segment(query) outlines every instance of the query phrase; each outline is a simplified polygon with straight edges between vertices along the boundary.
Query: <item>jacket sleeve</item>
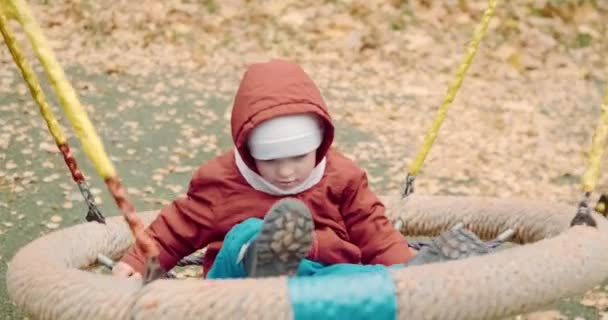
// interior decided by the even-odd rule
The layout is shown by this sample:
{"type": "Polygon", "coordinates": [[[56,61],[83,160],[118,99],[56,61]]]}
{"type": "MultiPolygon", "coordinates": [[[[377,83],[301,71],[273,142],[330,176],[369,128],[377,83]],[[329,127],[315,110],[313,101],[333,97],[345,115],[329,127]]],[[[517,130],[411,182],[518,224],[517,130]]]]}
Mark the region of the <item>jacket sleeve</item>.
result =
{"type": "MultiPolygon", "coordinates": [[[[159,258],[162,269],[168,271],[182,258],[207,245],[217,236],[214,226],[214,216],[211,204],[205,197],[200,196],[204,191],[193,192],[192,182],[186,198],[178,198],[161,210],[158,216],[145,231],[157,245],[160,253],[159,258]]],[[[145,261],[145,257],[139,247],[134,244],[120,260],[128,264],[143,275],[145,261]]]]}
{"type": "Polygon", "coordinates": [[[341,209],[351,242],[358,246],[362,252],[361,261],[364,264],[375,264],[390,265],[404,263],[410,258],[411,254],[405,239],[393,226],[385,214],[385,208],[378,198],[369,188],[366,174],[363,172],[346,187],[341,209]]]}

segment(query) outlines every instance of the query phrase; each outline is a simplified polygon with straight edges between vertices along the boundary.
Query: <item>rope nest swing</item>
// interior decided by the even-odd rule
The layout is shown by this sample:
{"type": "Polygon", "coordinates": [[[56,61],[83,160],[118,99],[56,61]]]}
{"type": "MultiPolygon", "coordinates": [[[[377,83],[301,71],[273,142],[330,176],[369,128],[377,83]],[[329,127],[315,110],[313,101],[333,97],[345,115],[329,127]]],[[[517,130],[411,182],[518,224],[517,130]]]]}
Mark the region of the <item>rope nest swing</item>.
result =
{"type": "Polygon", "coordinates": [[[155,212],[137,213],[126,198],[124,189],[92,126],[24,0],[0,0],[0,31],[33,96],[89,208],[87,220],[101,222],[81,224],[45,235],[20,249],[9,264],[6,280],[9,295],[20,310],[35,319],[180,319],[199,317],[207,319],[317,319],[351,318],[356,319],[481,319],[501,317],[533,310],[562,298],[584,292],[603,280],[608,272],[608,221],[588,208],[589,197],[597,182],[600,160],[608,131],[608,90],[603,103],[589,158],[589,166],[583,178],[583,199],[577,208],[562,204],[536,201],[472,197],[424,196],[413,194],[413,182],[437,135],[448,108],[459,88],[496,7],[497,0],[491,0],[467,48],[467,53],[454,78],[406,178],[405,197],[389,196],[383,198],[389,217],[403,221],[403,234],[409,236],[435,236],[460,222],[483,239],[494,239],[502,230],[513,229],[514,241],[524,245],[486,255],[459,260],[356,275],[294,278],[281,277],[237,280],[157,280],[144,284],[140,280],[116,278],[83,270],[94,264],[99,253],[118,259],[136,241],[143,248],[149,262],[155,263],[158,251],[143,230],[156,216],[155,212]],[[54,118],[34,73],[19,49],[7,23],[7,18],[14,18],[21,24],[45,70],[54,90],[85,151],[114,198],[123,216],[105,219],[97,208],[58,123],[54,118]]]}
{"type": "MultiPolygon", "coordinates": [[[[515,231],[514,241],[525,244],[488,255],[391,271],[390,276],[394,285],[393,298],[396,303],[396,319],[484,319],[505,316],[537,309],[561,298],[584,292],[604,279],[608,270],[608,221],[596,214],[597,228],[582,226],[569,227],[574,207],[556,203],[488,198],[413,195],[406,200],[395,197],[385,197],[389,216],[404,219],[406,235],[436,235],[460,221],[484,239],[492,239],[508,226],[515,231]]],[[[113,257],[119,257],[133,242],[128,227],[121,217],[107,219],[107,225],[85,223],[52,233],[34,241],[20,250],[10,263],[7,278],[8,292],[21,311],[37,319],[181,319],[197,317],[208,319],[294,319],[293,302],[294,291],[290,291],[287,277],[235,280],[158,280],[144,286],[137,280],[111,277],[80,270],[94,263],[98,252],[113,257]]],[[[367,277],[375,276],[362,274],[354,277],[334,276],[323,277],[323,284],[314,283],[291,290],[307,290],[323,297],[323,291],[339,291],[331,301],[306,301],[308,317],[340,318],[340,310],[355,308],[359,319],[369,318],[383,311],[382,292],[363,286],[367,277]],[[353,305],[352,299],[361,299],[362,294],[367,305],[353,305]]],[[[154,211],[139,214],[148,223],[155,218],[154,211]]]]}

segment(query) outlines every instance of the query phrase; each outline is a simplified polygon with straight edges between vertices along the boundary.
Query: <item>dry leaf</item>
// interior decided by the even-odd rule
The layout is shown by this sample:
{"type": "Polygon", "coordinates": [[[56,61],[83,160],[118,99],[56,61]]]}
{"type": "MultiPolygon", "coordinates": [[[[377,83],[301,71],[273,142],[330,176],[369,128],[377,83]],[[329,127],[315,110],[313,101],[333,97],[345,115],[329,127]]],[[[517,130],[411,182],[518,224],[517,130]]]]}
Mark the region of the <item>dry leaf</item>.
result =
{"type": "Polygon", "coordinates": [[[60,225],[58,223],[50,222],[48,223],[46,223],[45,226],[49,229],[57,229],[60,225]]]}
{"type": "Polygon", "coordinates": [[[164,205],[168,205],[170,202],[169,200],[157,198],[149,197],[145,197],[144,196],[143,201],[156,204],[164,205]]]}
{"type": "Polygon", "coordinates": [[[194,170],[194,168],[190,166],[179,166],[174,168],[173,172],[179,173],[190,172],[194,170]]]}
{"type": "Polygon", "coordinates": [[[57,146],[57,145],[45,142],[41,142],[39,145],[39,149],[50,153],[58,153],[60,152],[57,146]]]}
{"type": "Polygon", "coordinates": [[[11,170],[17,168],[17,165],[11,160],[10,160],[5,164],[5,168],[8,170],[11,170]]]}
{"type": "Polygon", "coordinates": [[[177,194],[181,193],[184,189],[183,186],[179,185],[167,185],[166,188],[170,190],[174,193],[177,194]]]}
{"type": "Polygon", "coordinates": [[[55,173],[53,174],[52,174],[48,176],[43,178],[42,181],[45,182],[51,182],[58,179],[60,176],[59,174],[55,173]]]}
{"type": "Polygon", "coordinates": [[[43,167],[46,168],[54,168],[54,164],[49,160],[45,160],[42,164],[43,167]]]}
{"type": "Polygon", "coordinates": [[[136,195],[141,195],[142,193],[139,189],[132,187],[128,187],[127,189],[127,193],[129,194],[136,195]]]}
{"type": "Polygon", "coordinates": [[[557,310],[550,310],[548,311],[543,311],[526,314],[526,315],[522,317],[522,319],[529,320],[566,320],[569,318],[557,310]]]}
{"type": "Polygon", "coordinates": [[[35,173],[32,171],[26,171],[22,173],[22,175],[24,178],[28,178],[34,176],[35,173]]]}

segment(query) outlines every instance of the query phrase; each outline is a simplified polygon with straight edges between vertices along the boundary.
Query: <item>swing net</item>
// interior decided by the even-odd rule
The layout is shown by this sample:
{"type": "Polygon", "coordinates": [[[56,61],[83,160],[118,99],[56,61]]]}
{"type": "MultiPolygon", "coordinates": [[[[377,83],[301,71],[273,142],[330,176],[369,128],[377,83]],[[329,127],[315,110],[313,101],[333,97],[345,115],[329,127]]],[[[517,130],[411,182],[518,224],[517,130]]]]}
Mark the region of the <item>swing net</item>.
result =
{"type": "Polygon", "coordinates": [[[486,255],[459,260],[360,275],[301,278],[282,277],[236,280],[165,280],[158,263],[158,250],[143,230],[156,216],[156,212],[136,212],[89,119],[24,0],[1,0],[0,5],[0,29],[6,44],[30,91],[89,209],[86,218],[89,222],[46,235],[23,247],[11,261],[7,277],[7,287],[12,299],[22,311],[36,319],[160,319],[202,317],[208,318],[305,319],[319,318],[480,319],[501,317],[533,310],[559,299],[583,292],[603,280],[608,269],[608,222],[590,208],[589,198],[597,183],[600,161],[608,132],[608,88],[601,107],[601,112],[593,139],[587,168],[582,179],[582,197],[578,207],[539,201],[493,198],[419,195],[414,193],[414,181],[438,134],[449,107],[460,87],[497,6],[497,0],[491,0],[466,49],[465,56],[448,88],[444,99],[407,174],[402,197],[382,197],[389,215],[404,234],[410,236],[433,236],[461,223],[484,239],[496,239],[503,230],[513,230],[513,241],[524,245],[486,255]],[[55,118],[35,75],[22,53],[8,24],[10,18],[19,22],[52,85],[53,90],[82,146],[122,213],[122,217],[105,218],[96,205],[59,124],[55,118]],[[115,278],[83,271],[102,257],[119,258],[134,241],[146,252],[147,266],[143,280],[115,278]]]}

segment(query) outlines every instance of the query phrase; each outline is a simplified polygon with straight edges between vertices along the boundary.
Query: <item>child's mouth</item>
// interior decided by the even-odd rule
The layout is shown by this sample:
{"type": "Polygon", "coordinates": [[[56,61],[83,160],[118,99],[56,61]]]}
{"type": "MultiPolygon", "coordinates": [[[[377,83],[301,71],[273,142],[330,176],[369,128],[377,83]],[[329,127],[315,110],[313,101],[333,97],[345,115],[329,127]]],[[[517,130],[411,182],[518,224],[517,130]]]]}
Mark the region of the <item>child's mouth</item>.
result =
{"type": "Polygon", "coordinates": [[[292,187],[296,185],[297,181],[282,182],[280,181],[276,183],[278,184],[278,186],[284,189],[287,189],[292,187]]]}

